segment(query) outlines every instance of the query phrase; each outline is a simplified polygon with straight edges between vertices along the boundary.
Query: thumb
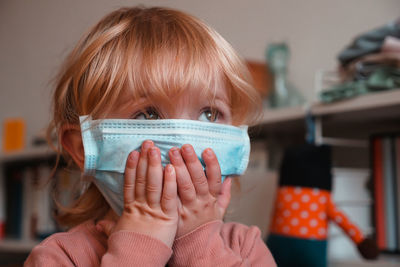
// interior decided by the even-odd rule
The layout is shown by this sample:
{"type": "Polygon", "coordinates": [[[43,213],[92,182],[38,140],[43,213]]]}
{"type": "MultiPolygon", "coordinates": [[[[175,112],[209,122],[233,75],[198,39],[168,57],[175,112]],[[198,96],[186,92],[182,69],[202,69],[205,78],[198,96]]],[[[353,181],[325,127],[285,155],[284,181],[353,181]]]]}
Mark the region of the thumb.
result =
{"type": "Polygon", "coordinates": [[[222,185],[220,193],[217,198],[217,201],[220,207],[223,211],[224,214],[227,208],[229,204],[231,196],[231,186],[232,178],[228,177],[224,180],[224,181],[222,185]]]}
{"type": "Polygon", "coordinates": [[[99,232],[103,232],[104,233],[108,236],[110,236],[113,232],[115,226],[115,222],[108,220],[101,220],[96,224],[96,228],[99,232]]]}

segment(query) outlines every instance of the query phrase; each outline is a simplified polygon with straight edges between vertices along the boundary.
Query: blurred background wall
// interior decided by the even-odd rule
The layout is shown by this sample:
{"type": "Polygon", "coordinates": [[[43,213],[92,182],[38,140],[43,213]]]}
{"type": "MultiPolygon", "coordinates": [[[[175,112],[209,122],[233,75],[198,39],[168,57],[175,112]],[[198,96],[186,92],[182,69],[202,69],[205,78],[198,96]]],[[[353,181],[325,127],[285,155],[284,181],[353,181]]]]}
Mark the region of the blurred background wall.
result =
{"type": "Polygon", "coordinates": [[[204,20],[222,34],[238,51],[246,59],[263,61],[267,44],[276,41],[286,41],[291,48],[290,78],[308,99],[312,99],[314,74],[317,69],[334,69],[336,65],[336,56],[341,49],[348,44],[356,34],[382,25],[396,18],[400,13],[400,0],[338,0],[334,1],[322,0],[248,0],[244,1],[218,0],[189,1],[185,0],[112,1],[106,0],[39,0],[35,1],[21,0],[0,0],[0,122],[9,117],[23,117],[27,122],[27,145],[33,137],[44,128],[49,120],[51,81],[63,59],[84,32],[108,12],[123,6],[141,4],[148,6],[158,5],[176,8],[186,11],[204,20]]]}

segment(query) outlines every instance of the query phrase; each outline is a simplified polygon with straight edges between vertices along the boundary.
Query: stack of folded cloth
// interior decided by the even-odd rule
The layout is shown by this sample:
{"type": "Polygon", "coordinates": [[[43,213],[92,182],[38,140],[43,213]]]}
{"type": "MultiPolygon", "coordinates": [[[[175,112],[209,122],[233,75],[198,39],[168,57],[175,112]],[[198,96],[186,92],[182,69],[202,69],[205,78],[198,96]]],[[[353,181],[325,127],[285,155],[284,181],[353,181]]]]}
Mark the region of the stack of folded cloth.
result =
{"type": "Polygon", "coordinates": [[[355,38],[352,44],[347,47],[339,54],[338,59],[340,62],[340,66],[339,70],[341,79],[341,83],[321,92],[320,99],[323,102],[331,102],[345,99],[359,95],[371,92],[395,89],[400,89],[400,19],[377,29],[370,31],[355,38]]]}

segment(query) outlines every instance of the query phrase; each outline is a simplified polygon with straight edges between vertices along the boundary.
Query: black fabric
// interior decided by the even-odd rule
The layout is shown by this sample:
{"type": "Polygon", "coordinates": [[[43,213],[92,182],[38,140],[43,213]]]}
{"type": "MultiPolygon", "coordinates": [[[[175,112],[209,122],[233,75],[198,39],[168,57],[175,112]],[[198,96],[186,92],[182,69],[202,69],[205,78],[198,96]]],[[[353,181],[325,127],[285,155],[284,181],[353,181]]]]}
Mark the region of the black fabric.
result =
{"type": "Polygon", "coordinates": [[[280,186],[294,186],[315,188],[327,190],[331,191],[332,187],[331,160],[331,147],[325,145],[319,146],[307,144],[287,148],[284,154],[280,169],[280,177],[279,182],[280,186]]]}
{"type": "Polygon", "coordinates": [[[351,44],[339,53],[338,58],[342,66],[345,66],[354,60],[361,57],[372,53],[376,53],[380,51],[385,38],[388,36],[392,36],[400,39],[400,17],[397,21],[389,23],[376,29],[366,32],[356,37],[351,44]]]}

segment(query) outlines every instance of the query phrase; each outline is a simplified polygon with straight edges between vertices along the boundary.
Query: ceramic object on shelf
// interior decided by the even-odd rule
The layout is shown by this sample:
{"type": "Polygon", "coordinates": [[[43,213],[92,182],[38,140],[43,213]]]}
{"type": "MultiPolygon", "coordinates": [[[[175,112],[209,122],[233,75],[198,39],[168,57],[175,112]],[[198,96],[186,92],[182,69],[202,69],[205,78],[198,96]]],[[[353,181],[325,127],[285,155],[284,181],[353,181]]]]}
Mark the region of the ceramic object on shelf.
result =
{"type": "Polygon", "coordinates": [[[284,43],[273,43],[268,46],[267,51],[267,60],[269,68],[273,75],[273,83],[272,90],[268,99],[268,103],[270,108],[274,108],[289,107],[299,106],[305,103],[305,99],[301,94],[288,80],[287,76],[288,70],[289,50],[288,46],[284,43]]]}

